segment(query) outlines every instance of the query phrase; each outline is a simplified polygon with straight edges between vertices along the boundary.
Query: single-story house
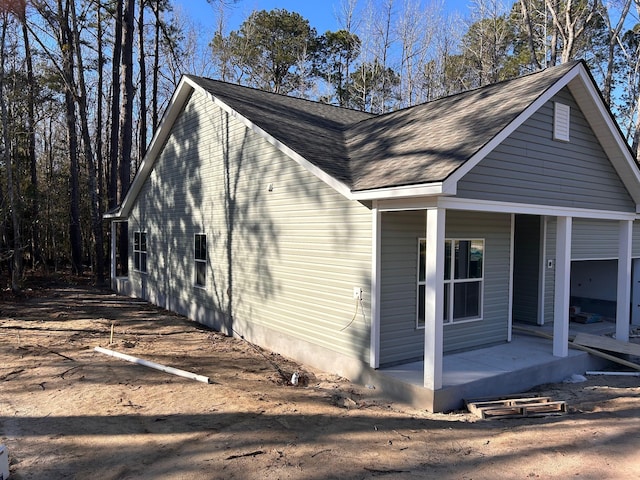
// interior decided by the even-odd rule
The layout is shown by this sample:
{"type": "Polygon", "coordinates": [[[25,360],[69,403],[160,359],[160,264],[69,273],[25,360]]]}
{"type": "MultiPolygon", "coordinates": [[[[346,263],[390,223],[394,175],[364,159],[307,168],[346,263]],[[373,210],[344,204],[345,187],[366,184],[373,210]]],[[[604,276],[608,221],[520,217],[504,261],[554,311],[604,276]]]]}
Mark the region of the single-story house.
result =
{"type": "Polygon", "coordinates": [[[616,337],[628,340],[631,317],[640,324],[632,287],[632,267],[640,255],[640,225],[635,225],[640,201],[640,173],[631,152],[584,62],[578,61],[386,114],[375,115],[188,75],[181,80],[132,185],[118,209],[105,216],[112,221],[112,287],[120,293],[141,298],[230,335],[236,335],[307,364],[353,379],[380,368],[415,361],[424,361],[424,388],[435,399],[424,408],[438,410],[444,355],[512,341],[513,323],[553,324],[553,356],[568,356],[569,306],[584,303],[616,319],[616,337]],[[125,224],[129,240],[127,275],[118,275],[115,242],[119,225],[125,224]]]}

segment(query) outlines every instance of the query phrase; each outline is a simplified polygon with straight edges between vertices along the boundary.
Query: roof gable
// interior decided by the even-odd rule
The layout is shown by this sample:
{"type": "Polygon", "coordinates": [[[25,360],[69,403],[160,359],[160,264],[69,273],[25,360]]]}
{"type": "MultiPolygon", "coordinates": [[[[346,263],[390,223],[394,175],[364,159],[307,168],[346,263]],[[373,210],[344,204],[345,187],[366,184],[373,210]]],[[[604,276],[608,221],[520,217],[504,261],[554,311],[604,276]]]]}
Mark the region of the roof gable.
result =
{"type": "Polygon", "coordinates": [[[275,140],[283,144],[340,182],[351,185],[352,181],[348,161],[347,147],[344,140],[344,132],[351,125],[374,116],[369,113],[341,108],[331,105],[273,93],[199,77],[186,76],[216,99],[222,102],[275,140]]]}
{"type": "Polygon", "coordinates": [[[572,62],[514,79],[379,116],[193,76],[183,76],[138,172],[118,212],[106,216],[113,218],[126,217],[170,131],[172,124],[194,90],[204,92],[217,104],[348,198],[363,200],[441,194],[455,194],[457,182],[493,149],[562,88],[568,87],[585,113],[593,129],[636,203],[640,203],[640,175],[632,155],[615,121],[606,107],[584,62],[572,62]]]}
{"type": "Polygon", "coordinates": [[[451,96],[382,116],[354,126],[349,132],[348,140],[354,174],[353,191],[444,181],[491,140],[508,126],[542,94],[567,73],[576,64],[567,64],[560,67],[451,96]]]}
{"type": "Polygon", "coordinates": [[[537,110],[510,135],[487,155],[469,172],[457,182],[456,198],[475,199],[508,203],[512,209],[514,204],[529,204],[608,211],[634,212],[635,205],[616,170],[598,141],[596,136],[569,90],[566,86],[537,110]],[[571,115],[567,122],[568,142],[554,138],[555,115],[558,105],[564,105],[571,115]]]}

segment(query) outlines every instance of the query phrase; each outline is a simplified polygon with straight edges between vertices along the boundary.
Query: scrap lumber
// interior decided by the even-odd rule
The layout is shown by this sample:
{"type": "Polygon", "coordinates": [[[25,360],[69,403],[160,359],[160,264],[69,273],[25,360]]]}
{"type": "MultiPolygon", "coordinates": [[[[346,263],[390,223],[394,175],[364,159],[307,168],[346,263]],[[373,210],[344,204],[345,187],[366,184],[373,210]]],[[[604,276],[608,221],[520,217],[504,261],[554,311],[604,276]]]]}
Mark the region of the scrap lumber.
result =
{"type": "MultiPolygon", "coordinates": [[[[640,370],[640,364],[628,361],[593,348],[577,344],[570,340],[569,345],[572,348],[584,351],[593,355],[636,370],[640,370]]],[[[551,340],[553,340],[553,336],[548,334],[525,327],[515,326],[514,324],[513,329],[521,331],[525,333],[551,340]]]]}
{"type": "MultiPolygon", "coordinates": [[[[553,335],[546,333],[542,331],[527,327],[518,325],[513,325],[512,328],[513,330],[547,339],[553,340],[553,335]]],[[[572,339],[570,336],[570,340],[572,339]]]]}
{"type": "Polygon", "coordinates": [[[467,401],[467,410],[483,419],[507,418],[540,417],[554,415],[563,415],[567,413],[566,401],[554,401],[549,397],[523,397],[521,398],[498,398],[493,400],[475,401],[467,401]]]}
{"type": "Polygon", "coordinates": [[[580,345],[618,353],[631,355],[640,356],[640,345],[615,339],[610,337],[593,335],[584,333],[578,333],[572,343],[580,345]]]}
{"type": "Polygon", "coordinates": [[[640,377],[640,372],[617,371],[585,371],[586,375],[590,375],[613,376],[625,376],[640,377]]]}
{"type": "Polygon", "coordinates": [[[589,347],[580,345],[570,342],[569,345],[574,348],[579,349],[594,355],[611,361],[630,368],[640,371],[640,364],[634,363],[606,353],[596,349],[589,347]]]}

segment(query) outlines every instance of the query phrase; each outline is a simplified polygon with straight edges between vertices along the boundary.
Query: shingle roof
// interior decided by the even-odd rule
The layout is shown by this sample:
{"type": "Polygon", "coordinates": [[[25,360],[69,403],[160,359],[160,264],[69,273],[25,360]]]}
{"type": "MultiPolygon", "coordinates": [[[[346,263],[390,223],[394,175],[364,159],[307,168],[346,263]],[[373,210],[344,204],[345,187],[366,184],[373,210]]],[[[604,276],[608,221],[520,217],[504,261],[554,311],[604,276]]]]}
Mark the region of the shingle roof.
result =
{"type": "Polygon", "coordinates": [[[326,104],[272,93],[209,79],[188,75],[186,76],[266,132],[330,175],[350,186],[351,182],[344,133],[346,128],[362,120],[372,118],[374,115],[364,112],[341,108],[326,104]]]}
{"type": "Polygon", "coordinates": [[[378,116],[310,101],[275,94],[194,76],[187,77],[272,136],[330,175],[344,183],[353,191],[421,184],[443,181],[476,153],[579,62],[572,62],[514,79],[469,91],[398,111],[378,116]]]}

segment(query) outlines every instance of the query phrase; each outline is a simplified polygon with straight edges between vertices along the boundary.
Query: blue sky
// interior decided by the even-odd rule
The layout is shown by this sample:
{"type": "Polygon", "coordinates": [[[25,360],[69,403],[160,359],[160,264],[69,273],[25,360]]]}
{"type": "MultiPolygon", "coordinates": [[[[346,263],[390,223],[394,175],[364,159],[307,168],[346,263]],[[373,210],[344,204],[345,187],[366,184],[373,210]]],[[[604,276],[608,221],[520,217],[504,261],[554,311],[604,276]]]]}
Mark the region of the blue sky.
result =
{"type": "MultiPolygon", "coordinates": [[[[236,29],[245,18],[254,10],[265,10],[269,11],[277,8],[299,13],[310,22],[310,25],[316,29],[318,33],[323,33],[328,30],[337,30],[340,26],[336,18],[336,12],[341,4],[341,0],[330,1],[314,0],[241,0],[229,10],[232,14],[229,24],[229,29],[236,29]]],[[[215,8],[205,0],[178,0],[174,3],[180,6],[195,21],[201,24],[207,31],[209,26],[212,32],[215,24],[215,8]]],[[[425,4],[442,3],[447,12],[455,12],[463,17],[468,16],[470,0],[428,0],[425,4]]],[[[366,0],[360,0],[359,5],[364,7],[366,0]]]]}

